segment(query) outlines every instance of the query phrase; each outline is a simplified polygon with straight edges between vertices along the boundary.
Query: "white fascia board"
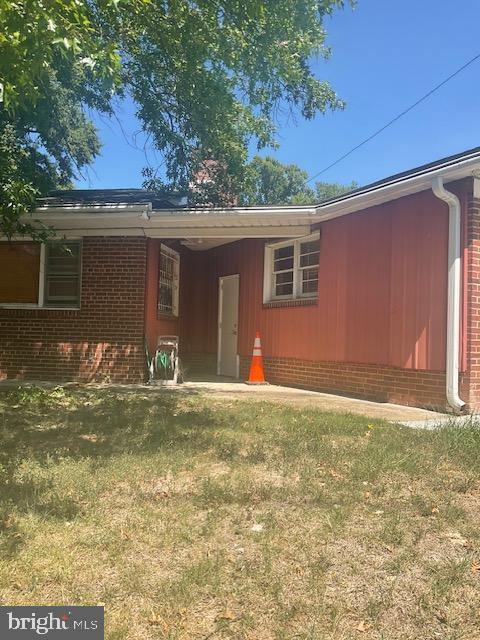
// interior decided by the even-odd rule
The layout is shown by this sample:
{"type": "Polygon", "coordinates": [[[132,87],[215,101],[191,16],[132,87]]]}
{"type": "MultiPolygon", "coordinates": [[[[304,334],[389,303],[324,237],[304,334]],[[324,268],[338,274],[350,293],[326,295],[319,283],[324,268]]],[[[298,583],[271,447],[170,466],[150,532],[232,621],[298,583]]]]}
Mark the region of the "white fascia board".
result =
{"type": "Polygon", "coordinates": [[[442,176],[445,182],[450,182],[470,176],[474,177],[480,170],[480,159],[476,157],[464,161],[452,167],[441,167],[425,173],[396,181],[374,188],[365,192],[359,192],[333,202],[319,205],[313,217],[315,221],[324,221],[366,209],[390,201],[425,190],[430,190],[432,178],[442,176]]]}
{"type": "Polygon", "coordinates": [[[215,208],[152,210],[148,203],[141,204],[81,205],[67,205],[56,208],[48,207],[38,208],[32,215],[38,214],[42,222],[53,227],[60,233],[73,233],[89,235],[144,235],[152,237],[220,237],[214,229],[220,230],[224,237],[295,237],[298,228],[350,214],[421,191],[430,189],[432,177],[441,176],[446,183],[463,178],[480,174],[480,159],[477,155],[447,166],[441,166],[370,188],[315,207],[303,206],[215,208]]]}
{"type": "Polygon", "coordinates": [[[142,236],[161,239],[216,239],[235,240],[245,238],[280,238],[301,237],[310,234],[310,225],[285,225],[281,226],[251,227],[191,227],[187,228],[171,227],[157,227],[148,229],[140,227],[115,227],[111,228],[101,227],[67,228],[60,226],[56,227],[57,234],[65,238],[89,236],[142,236]]]}
{"type": "Polygon", "coordinates": [[[203,227],[177,228],[173,227],[169,228],[152,228],[144,230],[146,237],[171,239],[178,238],[182,239],[187,238],[222,238],[226,239],[259,238],[278,238],[301,237],[310,234],[310,225],[291,225],[287,226],[243,227],[223,227],[225,228],[211,227],[207,228],[203,227]]]}
{"type": "Polygon", "coordinates": [[[142,226],[144,221],[148,216],[151,209],[150,205],[106,205],[96,207],[77,207],[73,206],[36,208],[28,219],[34,223],[35,218],[45,224],[50,226],[59,231],[63,229],[70,230],[103,228],[107,230],[118,228],[138,228],[142,226]]]}
{"type": "Polygon", "coordinates": [[[63,228],[60,226],[55,228],[57,235],[62,238],[68,239],[81,237],[118,236],[133,236],[131,237],[145,236],[144,230],[140,227],[125,227],[103,228],[93,227],[63,228]]]}
{"type": "Polygon", "coordinates": [[[256,219],[261,219],[272,216],[290,217],[303,216],[307,217],[315,213],[317,207],[313,206],[292,206],[287,205],[283,206],[240,207],[226,208],[213,208],[177,209],[164,209],[152,210],[151,217],[168,218],[172,217],[177,218],[221,218],[230,219],[234,216],[248,217],[252,217],[256,219]]]}
{"type": "Polygon", "coordinates": [[[144,235],[152,237],[198,237],[200,232],[203,237],[216,236],[219,231],[226,237],[248,235],[252,237],[266,237],[270,235],[286,237],[291,233],[295,236],[297,227],[309,229],[312,218],[312,214],[273,215],[269,212],[268,216],[238,216],[234,214],[212,216],[208,215],[183,215],[183,212],[176,211],[174,215],[159,215],[155,212],[145,216],[142,212],[102,213],[90,214],[76,213],[72,215],[58,211],[46,213],[38,218],[44,223],[50,225],[59,233],[81,233],[85,230],[89,231],[88,235],[144,235]]]}
{"type": "Polygon", "coordinates": [[[187,217],[179,216],[166,219],[162,217],[151,216],[149,220],[142,225],[146,230],[176,228],[181,228],[185,229],[202,227],[203,228],[236,228],[241,229],[247,227],[267,228],[273,226],[284,226],[286,227],[311,223],[313,214],[307,215],[302,214],[294,216],[280,216],[270,215],[261,217],[257,216],[247,217],[230,214],[229,216],[205,217],[187,217]]]}
{"type": "Polygon", "coordinates": [[[75,216],[79,215],[86,216],[90,215],[97,216],[100,214],[103,216],[110,215],[116,216],[121,215],[129,215],[133,213],[137,213],[142,214],[147,211],[151,211],[151,205],[148,203],[139,204],[119,203],[105,203],[101,204],[91,204],[87,205],[79,204],[67,204],[60,206],[40,206],[35,209],[34,214],[41,213],[43,218],[52,216],[54,217],[70,215],[75,216]]]}

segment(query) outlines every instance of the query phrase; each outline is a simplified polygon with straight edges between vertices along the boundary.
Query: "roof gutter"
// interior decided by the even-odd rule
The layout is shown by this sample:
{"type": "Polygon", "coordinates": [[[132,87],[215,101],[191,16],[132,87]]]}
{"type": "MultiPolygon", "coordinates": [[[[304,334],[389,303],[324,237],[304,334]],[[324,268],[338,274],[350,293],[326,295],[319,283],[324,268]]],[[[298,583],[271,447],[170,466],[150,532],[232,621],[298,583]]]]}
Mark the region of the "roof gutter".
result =
{"type": "Polygon", "coordinates": [[[446,371],[446,394],[448,403],[456,413],[460,412],[464,409],[465,403],[459,396],[459,361],[460,327],[461,289],[460,213],[460,201],[456,195],[445,189],[442,176],[437,176],[432,179],[432,190],[436,197],[447,203],[449,208],[448,262],[447,322],[446,371]]]}
{"type": "Polygon", "coordinates": [[[339,197],[334,200],[321,203],[316,207],[316,213],[312,216],[315,220],[322,221],[338,217],[380,204],[389,200],[399,198],[425,189],[429,189],[434,179],[438,177],[445,178],[450,182],[470,175],[480,167],[480,154],[477,153],[453,164],[444,165],[415,173],[413,175],[392,180],[370,186],[339,197]]]}

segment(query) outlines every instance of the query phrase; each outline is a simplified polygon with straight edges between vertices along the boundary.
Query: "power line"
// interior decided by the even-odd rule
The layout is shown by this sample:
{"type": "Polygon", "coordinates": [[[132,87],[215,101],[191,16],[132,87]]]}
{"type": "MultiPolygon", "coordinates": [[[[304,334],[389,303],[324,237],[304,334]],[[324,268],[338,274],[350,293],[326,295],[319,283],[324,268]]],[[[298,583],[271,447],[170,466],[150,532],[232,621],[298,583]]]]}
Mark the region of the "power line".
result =
{"type": "Polygon", "coordinates": [[[480,58],[480,53],[479,53],[464,64],[415,102],[384,125],[361,142],[352,148],[336,160],[326,167],[308,179],[307,183],[313,180],[323,174],[349,156],[354,152],[377,136],[429,97],[474,62],[480,58]]]}

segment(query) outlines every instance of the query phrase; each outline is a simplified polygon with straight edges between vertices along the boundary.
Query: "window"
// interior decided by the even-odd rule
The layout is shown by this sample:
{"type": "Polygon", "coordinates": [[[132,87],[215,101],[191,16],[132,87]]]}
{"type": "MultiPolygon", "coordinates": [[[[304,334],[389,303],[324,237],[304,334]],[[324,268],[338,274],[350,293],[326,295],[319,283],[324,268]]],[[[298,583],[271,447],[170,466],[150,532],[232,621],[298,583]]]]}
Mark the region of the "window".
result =
{"type": "Polygon", "coordinates": [[[157,309],[159,314],[178,316],[179,278],[179,273],[180,257],[178,253],[167,246],[162,244],[160,248],[159,265],[158,290],[158,296],[157,309]]]}
{"type": "Polygon", "coordinates": [[[46,307],[63,308],[78,308],[80,304],[81,254],[81,243],[77,241],[60,241],[42,245],[32,242],[0,242],[0,306],[42,308],[46,307]]]}
{"type": "Polygon", "coordinates": [[[71,306],[75,307],[79,306],[80,290],[80,242],[55,242],[47,245],[45,251],[45,271],[44,302],[45,306],[67,307],[71,306]]]}
{"type": "Polygon", "coordinates": [[[265,251],[264,302],[283,300],[316,298],[318,291],[319,243],[319,232],[310,236],[293,240],[267,245],[265,251]]]}
{"type": "Polygon", "coordinates": [[[30,242],[0,242],[0,303],[15,304],[38,305],[39,294],[40,260],[41,244],[30,242]]]}

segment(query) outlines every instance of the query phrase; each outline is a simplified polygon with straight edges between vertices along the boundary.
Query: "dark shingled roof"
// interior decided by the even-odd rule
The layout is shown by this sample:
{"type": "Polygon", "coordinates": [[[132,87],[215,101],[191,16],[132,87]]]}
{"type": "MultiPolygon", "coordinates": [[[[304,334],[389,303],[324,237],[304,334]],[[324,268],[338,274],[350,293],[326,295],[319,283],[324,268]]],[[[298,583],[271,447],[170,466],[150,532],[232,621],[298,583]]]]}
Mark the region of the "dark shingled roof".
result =
{"type": "MultiPolygon", "coordinates": [[[[90,190],[68,190],[52,191],[48,197],[39,200],[39,204],[45,207],[56,207],[66,205],[82,204],[86,205],[133,204],[151,203],[153,209],[179,209],[188,207],[188,200],[186,194],[166,193],[157,193],[143,189],[92,189],[90,190]]],[[[387,177],[383,179],[360,187],[309,206],[323,207],[327,205],[343,201],[355,196],[366,194],[388,185],[393,185],[415,177],[419,177],[436,169],[453,167],[462,161],[480,159],[480,146],[387,177]]],[[[296,207],[290,205],[285,205],[285,209],[296,207]]],[[[270,207],[263,205],[262,210],[270,207]]]]}
{"type": "Polygon", "coordinates": [[[316,204],[319,206],[339,201],[364,192],[372,191],[385,185],[392,183],[400,182],[418,175],[426,174],[438,168],[447,168],[467,159],[478,157],[480,161],[480,145],[471,149],[449,156],[445,157],[429,163],[415,167],[406,171],[395,174],[374,182],[349,191],[337,196],[324,200],[316,204]]]}
{"type": "Polygon", "coordinates": [[[186,195],[171,193],[157,193],[143,189],[91,189],[87,190],[60,190],[50,192],[48,197],[43,198],[38,201],[40,205],[46,207],[55,207],[65,205],[73,205],[77,204],[84,205],[127,204],[136,204],[151,203],[153,209],[174,209],[186,207],[188,203],[186,195]]]}

